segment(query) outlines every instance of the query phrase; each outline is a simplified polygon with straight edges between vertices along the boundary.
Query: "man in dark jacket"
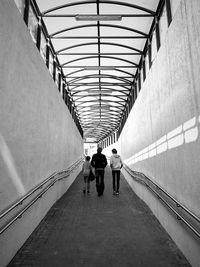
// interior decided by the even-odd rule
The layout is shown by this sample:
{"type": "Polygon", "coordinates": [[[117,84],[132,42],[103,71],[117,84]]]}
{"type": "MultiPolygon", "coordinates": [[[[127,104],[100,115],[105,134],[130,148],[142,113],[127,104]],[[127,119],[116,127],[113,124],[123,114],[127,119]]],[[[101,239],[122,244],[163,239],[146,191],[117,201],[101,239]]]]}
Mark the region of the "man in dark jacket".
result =
{"type": "Polygon", "coordinates": [[[104,189],[104,170],[107,165],[107,160],[105,155],[101,153],[103,148],[99,147],[98,146],[97,153],[92,156],[91,164],[95,169],[96,183],[96,187],[98,195],[99,196],[103,195],[104,189]]]}

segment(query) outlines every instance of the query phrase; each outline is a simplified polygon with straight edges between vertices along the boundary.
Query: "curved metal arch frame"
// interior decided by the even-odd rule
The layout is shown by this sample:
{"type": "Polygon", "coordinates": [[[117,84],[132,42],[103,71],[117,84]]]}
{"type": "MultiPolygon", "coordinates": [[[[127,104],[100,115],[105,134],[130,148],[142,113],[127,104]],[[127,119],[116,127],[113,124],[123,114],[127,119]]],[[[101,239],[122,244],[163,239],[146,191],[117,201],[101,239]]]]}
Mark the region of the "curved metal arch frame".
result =
{"type": "MultiPolygon", "coordinates": [[[[98,102],[98,104],[93,106],[93,110],[98,110],[98,112],[101,106],[99,104],[98,102]]],[[[124,111],[124,107],[122,106],[115,106],[115,108],[116,108],[122,112],[124,111]]],[[[77,110],[84,112],[82,110],[87,107],[79,105],[77,108],[79,109],[77,110]]],[[[110,107],[112,107],[111,105],[110,107]]]]}
{"type": "MultiPolygon", "coordinates": [[[[120,70],[119,70],[116,68],[113,70],[116,71],[124,73],[131,76],[129,77],[131,78],[135,78],[135,74],[134,76],[133,74],[126,71],[120,70]]],[[[78,70],[70,73],[64,76],[66,78],[70,75],[80,72],[85,71],[85,69],[80,69],[82,70],[78,70]]]]}
{"type": "Polygon", "coordinates": [[[94,117],[96,116],[91,116],[91,117],[89,120],[88,118],[84,119],[84,123],[87,123],[89,121],[93,121],[95,119],[99,119],[97,120],[102,119],[100,120],[104,119],[102,120],[109,120],[107,121],[111,122],[116,125],[120,120],[117,118],[111,116],[109,117],[106,116],[106,118],[104,117],[99,118],[99,116],[94,117]]]}
{"type": "Polygon", "coordinates": [[[107,134],[111,131],[107,132],[105,132],[105,130],[101,128],[101,131],[98,125],[98,129],[94,130],[92,130],[92,133],[87,135],[89,137],[93,137],[95,133],[96,134],[97,134],[101,136],[102,136],[103,139],[106,135],[109,135],[107,134]]]}
{"type": "MultiPolygon", "coordinates": [[[[124,6],[140,10],[141,11],[151,14],[153,16],[155,16],[155,12],[146,8],[145,8],[141,6],[136,5],[122,2],[118,1],[113,1],[99,0],[98,3],[117,5],[124,6]]],[[[75,3],[71,3],[63,5],[58,6],[54,8],[52,8],[41,13],[41,14],[43,17],[47,14],[57,10],[69,7],[78,5],[91,4],[97,4],[96,0],[92,0],[88,1],[80,1],[75,3]]]]}
{"type": "MultiPolygon", "coordinates": [[[[97,115],[96,110],[99,110],[99,105],[97,109],[95,108],[91,110],[87,111],[82,111],[79,117],[81,118],[82,117],[86,117],[90,115],[90,114],[92,115],[94,115],[92,114],[97,115]]],[[[111,116],[117,116],[121,115],[119,113],[118,107],[117,106],[117,110],[110,110],[109,114],[107,115],[109,116],[113,115],[111,116]]]]}
{"type": "MultiPolygon", "coordinates": [[[[86,117],[90,114],[99,114],[95,112],[98,111],[99,111],[99,105],[98,108],[95,109],[95,108],[92,110],[89,111],[93,113],[88,113],[88,111],[84,111],[80,112],[82,113],[82,115],[78,117],[82,118],[80,117],[86,117]]],[[[110,113],[109,116],[111,115],[114,116],[118,116],[118,118],[121,114],[122,111],[123,113],[123,109],[120,108],[122,107],[117,107],[116,106],[117,110],[116,109],[114,113],[111,109],[110,111],[112,111],[108,113],[110,113]],[[119,112],[120,110],[120,114],[119,112]]],[[[81,107],[80,110],[82,110],[81,107]]]]}
{"type": "MultiPolygon", "coordinates": [[[[103,95],[99,95],[91,96],[94,98],[90,100],[87,100],[87,103],[91,103],[89,102],[93,100],[100,101],[101,99],[101,103],[104,99],[105,101],[105,97],[108,98],[108,97],[112,97],[112,100],[107,100],[108,102],[112,101],[118,103],[118,99],[117,101],[118,98],[119,100],[120,101],[124,103],[127,100],[119,96],[111,96],[108,94],[105,95],[104,93],[103,95]]],[[[88,97],[86,96],[84,97],[78,97],[76,100],[76,102],[80,103],[85,97],[88,97]]],[[[110,107],[112,107],[111,105],[110,107]]]]}
{"type": "MultiPolygon", "coordinates": [[[[101,23],[103,24],[99,24],[99,27],[104,27],[115,28],[124,30],[136,33],[143,36],[144,38],[148,38],[148,34],[145,33],[140,31],[133,28],[125,27],[126,26],[115,25],[105,24],[101,23]]],[[[85,25],[73,26],[75,27],[66,28],[62,30],[55,32],[49,35],[49,38],[52,39],[57,35],[68,31],[84,28],[95,27],[96,29],[97,25],[95,24],[83,24],[85,25]]],[[[140,38],[140,36],[137,37],[140,38]]]]}
{"type": "MultiPolygon", "coordinates": [[[[100,102],[102,103],[106,103],[106,105],[108,105],[108,101],[107,101],[103,99],[100,99],[102,100],[99,99],[96,100],[92,99],[94,100],[88,100],[87,103],[93,103],[98,102],[97,104],[99,104],[99,101],[100,100],[100,102]]],[[[124,99],[121,101],[116,101],[118,102],[111,100],[110,99],[109,103],[116,103],[123,106],[124,105],[120,103],[124,103],[124,99]]],[[[80,103],[86,103],[83,101],[79,100],[75,101],[79,104],[76,105],[76,107],[79,106],[80,103]]]]}
{"type": "Polygon", "coordinates": [[[88,122],[84,125],[87,126],[85,127],[92,126],[92,124],[97,123],[99,123],[99,125],[103,123],[105,124],[105,123],[109,125],[109,126],[106,127],[108,131],[110,128],[115,128],[117,124],[115,123],[111,123],[110,120],[98,120],[100,119],[94,120],[94,118],[92,122],[88,122]]]}
{"type": "MultiPolygon", "coordinates": [[[[98,125],[98,128],[94,129],[90,129],[93,131],[96,130],[97,131],[110,132],[110,129],[112,129],[116,127],[117,126],[113,124],[113,125],[110,126],[112,127],[105,127],[107,128],[103,127],[103,125],[102,124],[106,122],[104,121],[97,121],[99,120],[95,121],[96,125],[98,125]]],[[[86,126],[92,126],[92,123],[87,123],[86,126]]]]}
{"type": "Polygon", "coordinates": [[[87,125],[91,125],[95,122],[99,124],[102,124],[102,122],[106,122],[111,124],[110,125],[112,128],[114,126],[115,128],[116,124],[115,122],[110,123],[110,122],[110,120],[106,119],[108,120],[96,118],[96,120],[94,117],[92,121],[88,121],[84,124],[87,126],[87,125]]]}
{"type": "Polygon", "coordinates": [[[123,114],[120,114],[120,115],[116,113],[117,114],[109,115],[109,116],[106,114],[100,114],[102,115],[95,113],[97,114],[92,113],[94,114],[90,115],[89,119],[86,114],[85,116],[87,117],[85,118],[83,118],[85,122],[90,121],[92,120],[92,122],[94,118],[100,120],[104,120],[113,121],[111,122],[115,124],[115,125],[119,123],[121,119],[121,115],[123,114]]]}
{"type": "Polygon", "coordinates": [[[101,132],[102,134],[106,134],[110,132],[110,130],[116,128],[113,126],[112,128],[108,129],[109,128],[104,128],[102,127],[102,123],[101,122],[97,124],[96,123],[96,128],[92,129],[94,130],[89,130],[93,132],[91,133],[95,132],[97,133],[101,132]]]}
{"type": "Polygon", "coordinates": [[[88,137],[93,137],[94,135],[94,134],[103,136],[103,137],[108,135],[108,134],[114,130],[114,126],[111,128],[110,129],[106,129],[106,130],[101,127],[101,125],[97,124],[96,129],[90,130],[88,133],[88,137]]]}
{"type": "MultiPolygon", "coordinates": [[[[106,121],[102,120],[100,125],[101,127],[101,123],[102,124],[107,126],[106,127],[107,132],[110,132],[111,129],[115,129],[116,127],[116,125],[114,124],[110,124],[109,121],[106,121]]],[[[103,127],[101,128],[104,128],[105,126],[103,127]]]]}
{"type": "MultiPolygon", "coordinates": [[[[107,96],[120,99],[124,102],[125,100],[121,97],[113,95],[106,94],[102,94],[100,93],[95,95],[91,95],[87,96],[89,95],[82,96],[77,98],[76,101],[79,102],[81,98],[82,99],[86,97],[100,97],[101,96],[102,97],[107,96]]],[[[109,100],[108,100],[109,102],[111,101],[109,100]]],[[[89,102],[88,100],[87,102],[89,102]]]]}
{"type": "Polygon", "coordinates": [[[63,67],[74,62],[80,61],[81,60],[85,60],[95,58],[101,58],[99,59],[103,58],[112,59],[122,61],[133,65],[137,67],[139,67],[137,66],[139,65],[134,62],[132,62],[128,60],[121,58],[110,56],[105,56],[99,55],[101,56],[94,56],[82,57],[72,60],[66,62],[62,64],[61,63],[61,67],[63,67]]]}
{"type": "MultiPolygon", "coordinates": [[[[102,121],[103,119],[105,121],[106,120],[110,122],[111,122],[116,125],[120,122],[121,118],[122,117],[110,116],[106,116],[106,114],[101,114],[101,117],[99,118],[98,119],[102,121]]],[[[97,117],[93,116],[92,115],[92,120],[95,119],[97,119],[97,117]]]]}
{"type": "Polygon", "coordinates": [[[100,122],[100,123],[104,122],[108,123],[111,127],[115,127],[115,129],[118,124],[119,126],[120,120],[115,120],[111,118],[103,119],[105,118],[100,119],[102,118],[92,118],[92,120],[88,121],[90,120],[88,120],[84,122],[84,126],[87,127],[87,125],[93,125],[96,121],[97,123],[100,122]]]}
{"type": "MultiPolygon", "coordinates": [[[[115,122],[113,123],[117,124],[115,123],[120,121],[120,118],[116,116],[118,115],[116,113],[115,116],[111,116],[110,114],[110,116],[106,116],[107,119],[108,117],[109,121],[115,122]]],[[[92,113],[91,115],[90,113],[91,118],[90,116],[90,120],[93,120],[91,119],[95,118],[95,116],[97,116],[97,114],[94,114],[95,115],[94,117],[92,113]]],[[[87,122],[87,118],[83,118],[85,122],[86,120],[87,122]]],[[[83,117],[79,118],[82,119],[82,118],[83,117]]]]}
{"type": "MultiPolygon", "coordinates": [[[[102,127],[102,123],[99,124],[98,123],[96,129],[90,130],[91,132],[92,130],[91,134],[95,132],[96,133],[102,133],[103,136],[104,134],[104,136],[108,134],[106,133],[109,133],[116,128],[115,127],[113,124],[113,126],[108,128],[107,126],[105,129],[102,127]]],[[[90,126],[89,124],[88,126],[90,126]]]]}
{"type": "MultiPolygon", "coordinates": [[[[116,86],[118,86],[124,88],[125,90],[130,92],[132,90],[124,85],[120,84],[116,86]]],[[[74,86],[73,84],[74,87],[69,90],[69,92],[70,92],[79,87],[84,86],[88,86],[83,84],[82,85],[78,85],[74,86]]],[[[109,84],[111,85],[113,84],[108,82],[105,84],[109,84]]],[[[101,88],[105,85],[101,84],[101,88]]],[[[85,88],[84,90],[86,90],[85,88]]]]}
{"type": "Polygon", "coordinates": [[[111,118],[107,119],[101,118],[102,119],[97,118],[93,118],[93,120],[91,121],[86,121],[85,125],[91,124],[92,123],[96,121],[99,122],[103,123],[101,122],[107,122],[112,126],[116,126],[116,121],[113,120],[112,122],[111,118]]]}
{"type": "Polygon", "coordinates": [[[56,50],[56,54],[59,55],[60,52],[68,50],[79,47],[83,46],[92,45],[109,45],[123,47],[123,48],[138,52],[138,55],[142,55],[144,53],[141,50],[128,46],[116,43],[108,42],[88,42],[86,43],[82,43],[80,44],[67,47],[64,48],[57,51],[56,50]]]}
{"type": "MultiPolygon", "coordinates": [[[[113,79],[125,82],[126,83],[130,83],[131,86],[132,84],[132,82],[124,78],[121,78],[114,75],[108,75],[108,73],[105,77],[105,74],[102,74],[102,77],[96,77],[99,78],[103,79],[104,78],[113,79]]],[[[95,77],[91,77],[95,75],[96,74],[92,74],[90,75],[86,75],[79,78],[76,78],[68,82],[69,87],[71,82],[75,83],[82,80],[91,79],[95,79],[95,77]]]]}
{"type": "Polygon", "coordinates": [[[107,117],[105,114],[101,116],[98,115],[92,116],[89,118],[85,118],[84,121],[86,123],[97,119],[98,120],[110,121],[111,119],[112,123],[117,124],[115,123],[119,121],[114,117],[110,116],[111,117],[107,117]]]}
{"type": "Polygon", "coordinates": [[[85,121],[80,121],[80,123],[83,123],[83,126],[88,123],[90,123],[88,122],[94,123],[94,121],[108,121],[108,122],[113,124],[111,125],[115,125],[115,126],[119,124],[121,120],[121,117],[118,118],[114,117],[106,117],[105,113],[104,116],[100,117],[102,116],[91,116],[91,119],[90,120],[86,118],[86,119],[83,120],[85,121]]]}
{"type": "MultiPolygon", "coordinates": [[[[87,111],[82,110],[84,111],[82,111],[80,117],[88,116],[90,114],[97,114],[96,111],[99,111],[99,106],[97,107],[98,106],[94,107],[92,108],[94,109],[87,111]]],[[[115,108],[117,109],[115,110],[110,110],[109,115],[107,116],[113,115],[113,116],[117,115],[118,116],[120,115],[119,110],[121,110],[121,107],[119,106],[115,108]]],[[[109,106],[108,104],[109,108],[114,106],[109,106]]],[[[104,110],[106,110],[105,108],[104,110]]]]}
{"type": "MultiPolygon", "coordinates": [[[[101,87],[101,90],[103,90],[99,92],[101,92],[105,90],[106,91],[105,89],[110,90],[112,90],[114,92],[118,92],[124,94],[126,96],[128,96],[127,90],[125,91],[115,89],[111,89],[107,87],[101,87]]],[[[94,87],[92,88],[86,89],[87,92],[89,92],[93,90],[99,90],[99,87],[94,87]]],[[[80,91],[74,91],[76,92],[70,94],[73,96],[77,94],[82,92],[80,91]]]]}
{"type": "Polygon", "coordinates": [[[110,132],[110,130],[115,128],[115,126],[111,127],[110,128],[110,129],[102,127],[102,123],[100,121],[100,123],[96,125],[99,127],[92,131],[101,132],[104,134],[106,134],[110,132]]]}
{"type": "Polygon", "coordinates": [[[110,95],[109,93],[103,92],[103,94],[100,90],[100,93],[93,94],[89,95],[82,95],[84,94],[80,95],[82,94],[75,95],[76,99],[80,97],[86,96],[90,96],[93,97],[94,96],[95,97],[100,95],[104,97],[105,96],[114,97],[112,96],[116,97],[117,96],[122,97],[123,100],[124,98],[124,102],[127,97],[127,95],[120,94],[118,95],[110,95]]]}
{"type": "Polygon", "coordinates": [[[111,131],[115,129],[115,126],[109,128],[107,127],[104,129],[101,125],[103,124],[97,124],[97,128],[89,131],[93,131],[91,133],[91,138],[93,134],[96,133],[102,133],[103,136],[105,136],[111,132],[111,131]]]}
{"type": "MultiPolygon", "coordinates": [[[[120,103],[120,102],[124,103],[124,101],[117,101],[119,102],[114,101],[108,101],[111,103],[116,103],[123,107],[124,105],[120,103]]],[[[99,103],[98,100],[89,100],[91,101],[87,101],[87,103],[93,103],[98,102],[97,104],[99,104],[99,103]]],[[[81,106],[82,103],[83,105],[84,101],[79,101],[81,102],[77,103],[76,107],[81,106]]],[[[107,101],[105,100],[101,100],[101,103],[106,103],[107,105],[107,101]]],[[[99,109],[101,106],[102,105],[99,105],[99,109]]]]}
{"type": "MultiPolygon", "coordinates": [[[[93,97],[93,99],[91,99],[91,100],[95,100],[100,101],[100,98],[103,102],[103,100],[107,100],[107,102],[114,101],[116,103],[118,103],[118,98],[121,102],[123,101],[124,102],[127,100],[119,96],[113,96],[115,97],[108,95],[110,94],[105,94],[107,95],[98,95],[93,97]],[[108,97],[112,97],[112,100],[109,100],[108,97]]],[[[84,100],[84,97],[80,97],[75,100],[79,103],[83,100],[84,100]]],[[[88,100],[86,101],[89,103],[91,102],[89,102],[90,100],[88,100]]],[[[110,104],[109,107],[112,107],[110,104]]]]}

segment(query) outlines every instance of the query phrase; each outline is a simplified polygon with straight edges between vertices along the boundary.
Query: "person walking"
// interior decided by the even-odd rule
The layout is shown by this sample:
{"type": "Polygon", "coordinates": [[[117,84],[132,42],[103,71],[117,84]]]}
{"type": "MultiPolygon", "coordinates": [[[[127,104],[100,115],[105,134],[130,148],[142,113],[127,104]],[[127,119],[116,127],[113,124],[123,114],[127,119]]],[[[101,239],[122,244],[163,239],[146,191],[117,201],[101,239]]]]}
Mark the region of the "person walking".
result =
{"type": "Polygon", "coordinates": [[[85,161],[83,164],[82,169],[83,176],[84,180],[83,192],[84,196],[86,194],[86,190],[87,190],[87,194],[91,193],[90,192],[90,181],[89,176],[90,172],[92,169],[90,161],[90,156],[86,156],[85,161]]]}
{"type": "Polygon", "coordinates": [[[104,192],[104,172],[105,172],[104,170],[107,165],[107,160],[105,155],[103,154],[102,153],[102,148],[100,147],[97,148],[97,153],[95,154],[93,154],[91,162],[92,167],[96,168],[95,169],[96,184],[97,194],[98,192],[98,196],[102,196],[104,192]]]}
{"type": "Polygon", "coordinates": [[[120,178],[120,170],[123,166],[123,164],[120,155],[117,154],[117,151],[114,147],[112,150],[112,156],[110,158],[110,166],[112,170],[113,184],[113,194],[115,195],[119,195],[120,178]]]}

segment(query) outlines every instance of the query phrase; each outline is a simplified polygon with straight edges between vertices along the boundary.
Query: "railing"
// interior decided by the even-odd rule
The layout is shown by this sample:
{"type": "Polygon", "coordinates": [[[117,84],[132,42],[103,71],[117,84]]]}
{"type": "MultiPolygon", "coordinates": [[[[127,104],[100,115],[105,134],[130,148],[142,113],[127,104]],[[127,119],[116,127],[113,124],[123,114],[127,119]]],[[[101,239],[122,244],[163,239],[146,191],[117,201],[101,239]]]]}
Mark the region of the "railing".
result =
{"type": "Polygon", "coordinates": [[[126,165],[124,163],[124,168],[128,174],[138,182],[142,183],[143,184],[157,196],[157,198],[161,200],[177,217],[177,219],[183,222],[199,239],[200,237],[200,218],[198,217],[173,197],[160,186],[157,184],[144,174],[139,172],[133,171],[126,165]]]}
{"type": "Polygon", "coordinates": [[[39,199],[57,182],[63,179],[68,177],[82,162],[84,160],[81,158],[72,165],[66,170],[58,171],[60,172],[55,172],[38,185],[30,191],[24,196],[16,202],[3,212],[0,215],[0,220],[2,220],[17,208],[17,207],[22,205],[24,201],[28,200],[28,199],[45,186],[45,188],[41,191],[26,204],[24,208],[20,209],[13,217],[9,218],[7,222],[2,226],[0,230],[0,234],[1,234],[13,224],[17,219],[21,218],[24,213],[39,199]]]}

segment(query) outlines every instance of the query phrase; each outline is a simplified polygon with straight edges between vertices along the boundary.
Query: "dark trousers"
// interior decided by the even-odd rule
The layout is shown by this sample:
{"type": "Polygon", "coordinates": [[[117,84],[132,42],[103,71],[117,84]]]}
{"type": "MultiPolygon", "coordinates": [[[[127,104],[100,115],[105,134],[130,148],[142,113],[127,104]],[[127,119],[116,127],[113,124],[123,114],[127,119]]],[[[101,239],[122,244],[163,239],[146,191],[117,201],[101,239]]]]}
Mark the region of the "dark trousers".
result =
{"type": "Polygon", "coordinates": [[[104,189],[104,170],[95,170],[96,184],[96,188],[98,195],[103,195],[104,189]]]}
{"type": "Polygon", "coordinates": [[[112,170],[113,184],[113,191],[115,191],[119,192],[119,188],[120,174],[120,170],[112,170]]]}

